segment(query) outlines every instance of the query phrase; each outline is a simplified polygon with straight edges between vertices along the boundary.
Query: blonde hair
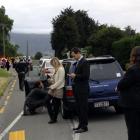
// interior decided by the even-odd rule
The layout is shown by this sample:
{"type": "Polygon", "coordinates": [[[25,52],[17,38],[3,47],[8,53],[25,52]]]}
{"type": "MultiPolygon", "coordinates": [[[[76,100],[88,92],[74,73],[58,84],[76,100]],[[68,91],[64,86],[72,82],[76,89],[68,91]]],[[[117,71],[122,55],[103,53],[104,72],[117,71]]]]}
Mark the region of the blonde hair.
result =
{"type": "Polygon", "coordinates": [[[57,57],[53,57],[50,62],[50,63],[55,69],[55,73],[53,74],[55,74],[60,66],[62,66],[62,65],[60,61],[57,57]]]}

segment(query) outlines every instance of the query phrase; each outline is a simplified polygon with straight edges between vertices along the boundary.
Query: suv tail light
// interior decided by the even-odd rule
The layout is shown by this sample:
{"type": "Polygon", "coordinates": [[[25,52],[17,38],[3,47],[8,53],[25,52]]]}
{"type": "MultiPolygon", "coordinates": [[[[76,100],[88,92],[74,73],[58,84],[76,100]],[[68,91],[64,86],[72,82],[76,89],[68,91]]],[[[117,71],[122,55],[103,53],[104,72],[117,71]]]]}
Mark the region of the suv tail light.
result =
{"type": "Polygon", "coordinates": [[[71,86],[67,86],[66,91],[66,96],[73,96],[73,91],[71,86]]]}

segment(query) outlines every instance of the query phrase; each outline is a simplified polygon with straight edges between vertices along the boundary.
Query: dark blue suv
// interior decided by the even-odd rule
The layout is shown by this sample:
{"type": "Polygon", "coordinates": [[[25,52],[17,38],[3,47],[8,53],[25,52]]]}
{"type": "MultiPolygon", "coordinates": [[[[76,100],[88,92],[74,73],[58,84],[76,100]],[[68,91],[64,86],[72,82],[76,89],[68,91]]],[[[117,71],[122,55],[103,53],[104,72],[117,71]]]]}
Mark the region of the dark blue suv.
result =
{"type": "MultiPolygon", "coordinates": [[[[118,94],[115,90],[119,81],[122,77],[123,75],[123,71],[120,65],[113,56],[103,56],[102,57],[98,57],[88,58],[87,59],[90,65],[90,78],[89,82],[90,88],[90,93],[88,99],[89,108],[96,108],[113,106],[118,114],[119,113],[122,111],[118,104],[119,95],[118,94]]],[[[61,106],[61,111],[63,118],[67,118],[69,117],[69,113],[75,110],[75,100],[73,96],[72,86],[71,85],[71,81],[70,77],[67,76],[67,73],[70,73],[72,70],[73,63],[76,62],[72,59],[65,59],[67,60],[63,60],[63,65],[65,69],[66,73],[66,81],[64,93],[64,97],[61,106]]]]}

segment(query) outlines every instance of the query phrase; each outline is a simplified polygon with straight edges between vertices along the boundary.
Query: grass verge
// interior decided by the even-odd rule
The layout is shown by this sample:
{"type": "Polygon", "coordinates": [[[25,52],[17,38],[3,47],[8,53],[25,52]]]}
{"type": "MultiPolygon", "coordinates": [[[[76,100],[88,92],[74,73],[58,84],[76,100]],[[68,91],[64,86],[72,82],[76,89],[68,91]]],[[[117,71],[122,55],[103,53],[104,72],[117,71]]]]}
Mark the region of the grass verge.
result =
{"type": "Polygon", "coordinates": [[[3,69],[0,69],[0,95],[1,97],[4,93],[4,92],[8,85],[9,78],[11,75],[12,74],[3,69]]]}

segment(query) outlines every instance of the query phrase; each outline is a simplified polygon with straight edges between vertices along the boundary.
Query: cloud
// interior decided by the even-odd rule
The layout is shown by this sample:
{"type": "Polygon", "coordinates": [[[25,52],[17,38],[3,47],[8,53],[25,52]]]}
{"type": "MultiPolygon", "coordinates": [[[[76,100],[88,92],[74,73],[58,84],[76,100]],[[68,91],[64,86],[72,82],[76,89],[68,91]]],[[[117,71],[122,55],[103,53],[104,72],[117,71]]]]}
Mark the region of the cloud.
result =
{"type": "Polygon", "coordinates": [[[118,1],[112,0],[60,0],[29,0],[25,0],[21,1],[17,0],[1,0],[1,5],[4,5],[6,9],[6,13],[8,14],[10,18],[14,19],[14,22],[13,31],[20,32],[32,32],[36,33],[41,32],[46,33],[44,32],[49,32],[52,30],[52,26],[51,22],[53,18],[60,14],[61,10],[62,10],[70,6],[75,10],[79,10],[79,9],[83,10],[88,11],[89,16],[94,19],[99,21],[99,23],[113,25],[123,28],[127,26],[127,25],[131,25],[132,27],[138,31],[140,31],[140,26],[139,28],[140,23],[139,19],[140,13],[140,4],[139,0],[116,0],[118,1]]]}

